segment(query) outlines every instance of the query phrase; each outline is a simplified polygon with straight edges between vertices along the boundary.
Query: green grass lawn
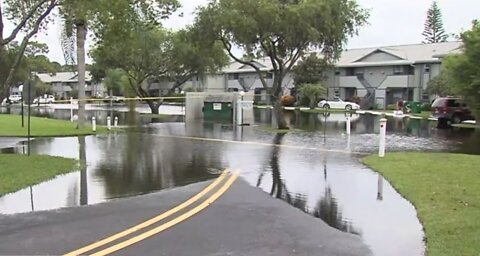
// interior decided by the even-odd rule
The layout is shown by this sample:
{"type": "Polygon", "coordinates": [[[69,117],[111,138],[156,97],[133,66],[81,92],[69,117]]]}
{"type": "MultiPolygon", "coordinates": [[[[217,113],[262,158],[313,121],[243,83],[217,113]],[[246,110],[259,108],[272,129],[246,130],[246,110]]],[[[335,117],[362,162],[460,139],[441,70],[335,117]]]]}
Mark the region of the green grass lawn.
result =
{"type": "MultiPolygon", "coordinates": [[[[92,129],[89,123],[82,129],[77,129],[76,124],[68,121],[35,117],[31,117],[31,137],[54,137],[73,136],[90,135],[95,134],[92,129]]],[[[25,127],[21,127],[21,115],[0,115],[0,137],[27,137],[27,117],[25,117],[25,127]]],[[[97,133],[102,133],[107,132],[107,127],[97,126],[97,133]]]]}
{"type": "Polygon", "coordinates": [[[480,126],[479,125],[471,124],[453,124],[450,126],[458,128],[475,129],[480,129],[480,126]]]}
{"type": "Polygon", "coordinates": [[[480,156],[442,153],[390,153],[383,159],[373,155],[363,159],[364,163],[383,174],[397,190],[415,205],[420,220],[424,226],[427,240],[427,250],[428,256],[450,256],[454,255],[475,256],[480,255],[480,156]]]}
{"type": "Polygon", "coordinates": [[[425,119],[427,119],[431,117],[432,113],[433,112],[427,111],[423,111],[420,113],[413,113],[410,115],[421,117],[425,119]]]}
{"type": "Polygon", "coordinates": [[[146,113],[142,113],[139,115],[143,117],[156,118],[163,119],[167,119],[172,117],[172,115],[158,114],[146,113]]]}
{"type": "Polygon", "coordinates": [[[0,154],[0,197],[8,193],[14,192],[32,185],[34,185],[53,178],[58,175],[77,170],[77,161],[72,159],[39,155],[33,155],[29,157],[24,155],[4,154],[0,154]]]}
{"type": "Polygon", "coordinates": [[[352,110],[348,111],[344,109],[330,109],[326,110],[321,108],[316,108],[314,109],[309,109],[301,110],[299,111],[310,113],[326,113],[324,112],[333,113],[341,113],[350,112],[354,113],[355,111],[356,110],[352,110]]]}

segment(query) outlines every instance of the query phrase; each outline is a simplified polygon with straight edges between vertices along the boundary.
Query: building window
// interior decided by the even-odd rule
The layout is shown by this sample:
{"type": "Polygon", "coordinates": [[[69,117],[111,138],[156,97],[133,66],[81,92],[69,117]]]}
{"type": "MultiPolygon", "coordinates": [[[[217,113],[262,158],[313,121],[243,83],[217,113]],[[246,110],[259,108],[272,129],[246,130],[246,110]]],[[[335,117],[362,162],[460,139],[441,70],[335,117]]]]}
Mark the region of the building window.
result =
{"type": "Polygon", "coordinates": [[[414,75],[415,73],[415,67],[411,66],[406,67],[409,69],[407,69],[408,71],[408,75],[414,75]]]}
{"type": "Polygon", "coordinates": [[[394,74],[399,75],[399,74],[403,74],[404,73],[403,66],[394,66],[394,74]]]}
{"type": "Polygon", "coordinates": [[[341,74],[340,70],[338,69],[335,70],[335,75],[338,76],[341,74]]]}
{"type": "Polygon", "coordinates": [[[430,73],[431,68],[430,64],[425,64],[425,73],[430,73]]]}
{"type": "Polygon", "coordinates": [[[273,73],[269,72],[267,72],[265,78],[268,79],[273,79],[273,73]]]}
{"type": "Polygon", "coordinates": [[[346,75],[349,76],[355,76],[355,69],[353,68],[347,68],[346,71],[346,75]]]}
{"type": "Polygon", "coordinates": [[[232,73],[228,74],[228,80],[238,80],[239,78],[239,73],[232,73]]]}

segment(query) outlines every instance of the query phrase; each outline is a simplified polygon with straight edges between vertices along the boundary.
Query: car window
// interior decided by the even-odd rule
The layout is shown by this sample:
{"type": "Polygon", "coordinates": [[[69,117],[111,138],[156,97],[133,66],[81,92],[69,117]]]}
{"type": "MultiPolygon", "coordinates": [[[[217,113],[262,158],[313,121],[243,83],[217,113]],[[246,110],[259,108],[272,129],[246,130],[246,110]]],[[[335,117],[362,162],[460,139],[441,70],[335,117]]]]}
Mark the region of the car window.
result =
{"type": "Polygon", "coordinates": [[[432,107],[443,107],[445,104],[445,99],[436,99],[432,105],[432,107]]]}
{"type": "Polygon", "coordinates": [[[458,101],[453,99],[451,99],[447,101],[447,107],[460,107],[460,105],[458,101]]]}

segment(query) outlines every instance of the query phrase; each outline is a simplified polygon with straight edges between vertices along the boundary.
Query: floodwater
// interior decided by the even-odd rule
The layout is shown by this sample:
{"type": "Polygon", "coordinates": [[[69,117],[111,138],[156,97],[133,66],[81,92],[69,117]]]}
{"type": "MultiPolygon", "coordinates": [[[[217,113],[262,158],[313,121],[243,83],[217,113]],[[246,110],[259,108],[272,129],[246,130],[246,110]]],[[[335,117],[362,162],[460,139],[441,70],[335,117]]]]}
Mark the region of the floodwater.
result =
{"type": "MultiPolygon", "coordinates": [[[[144,119],[135,121],[143,125],[141,129],[87,137],[37,139],[32,142],[31,149],[34,154],[45,154],[75,158],[86,164],[82,169],[55,179],[5,196],[0,199],[0,213],[9,214],[99,203],[113,199],[148,193],[215,178],[225,168],[240,170],[242,177],[252,185],[260,188],[273,197],[280,199],[340,230],[360,236],[376,255],[423,255],[424,249],[422,227],[417,219],[414,207],[392,188],[383,177],[360,164],[361,157],[377,151],[378,117],[367,115],[352,115],[352,136],[345,135],[345,114],[311,114],[296,112],[287,112],[287,119],[292,126],[299,129],[287,134],[278,134],[263,128],[272,122],[270,110],[256,110],[246,119],[253,126],[241,127],[211,122],[183,122],[183,117],[175,117],[167,122],[144,119]],[[216,140],[202,140],[207,138],[216,140]]],[[[431,122],[416,120],[398,120],[391,118],[387,126],[387,151],[443,151],[479,154],[480,136],[469,130],[437,130],[431,122]]],[[[69,119],[70,110],[55,110],[50,116],[58,118],[69,119]]],[[[2,151],[22,154],[25,150],[25,142],[2,151]]],[[[88,115],[108,115],[100,110],[91,110],[88,115]]],[[[121,120],[128,120],[123,111],[116,111],[121,120]]]]}

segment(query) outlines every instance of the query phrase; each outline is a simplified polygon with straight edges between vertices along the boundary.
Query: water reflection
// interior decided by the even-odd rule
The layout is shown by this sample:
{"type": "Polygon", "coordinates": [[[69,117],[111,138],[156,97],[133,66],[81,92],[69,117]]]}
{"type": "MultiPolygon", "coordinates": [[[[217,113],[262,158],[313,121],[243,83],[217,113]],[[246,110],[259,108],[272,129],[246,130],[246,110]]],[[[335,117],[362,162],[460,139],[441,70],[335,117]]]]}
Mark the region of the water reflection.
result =
{"type": "Polygon", "coordinates": [[[78,136],[79,148],[80,172],[80,205],[87,205],[88,203],[88,191],[87,170],[86,148],[86,146],[85,137],[81,136],[79,138],[78,136]]]}
{"type": "MultiPolygon", "coordinates": [[[[128,124],[143,128],[103,135],[75,138],[58,138],[38,139],[32,142],[32,153],[61,156],[79,159],[82,164],[77,172],[64,175],[45,183],[0,198],[0,213],[23,212],[98,203],[115,198],[148,193],[164,189],[215,178],[222,169],[229,167],[242,170],[242,177],[251,184],[303,211],[323,220],[331,226],[343,231],[360,235],[377,255],[419,255],[423,254],[422,229],[413,206],[399,195],[382,177],[366,168],[358,161],[359,153],[371,153],[377,150],[378,117],[369,115],[352,115],[352,136],[345,136],[345,114],[333,114],[328,115],[291,112],[287,118],[293,127],[306,129],[287,134],[273,134],[254,127],[241,127],[225,124],[197,122],[187,123],[161,121],[157,123],[139,121],[138,114],[132,112],[120,118],[128,124]],[[236,141],[236,143],[169,138],[168,135],[210,138],[236,141]],[[342,153],[286,148],[282,145],[341,150],[342,153]],[[237,141],[256,142],[260,144],[242,144],[237,141]]],[[[389,119],[387,130],[388,151],[426,151],[479,152],[480,135],[468,130],[437,130],[428,122],[419,120],[389,119]]],[[[257,126],[272,123],[270,111],[254,111],[257,126]]],[[[21,145],[6,150],[14,153],[22,153],[25,146],[21,145]]]]}
{"type": "MultiPolygon", "coordinates": [[[[327,169],[326,158],[324,158],[324,177],[327,185],[324,190],[324,194],[318,201],[318,202],[312,210],[307,203],[308,199],[308,195],[297,193],[293,193],[289,192],[281,175],[281,171],[279,161],[281,147],[277,146],[273,146],[267,168],[259,175],[256,186],[260,188],[265,173],[270,171],[272,176],[272,181],[270,195],[283,200],[289,204],[324,221],[329,225],[342,231],[359,235],[361,233],[353,227],[352,223],[343,219],[342,213],[332,193],[330,186],[327,181],[327,169]]],[[[273,145],[281,145],[285,134],[283,133],[279,133],[274,136],[273,145]]]]}

